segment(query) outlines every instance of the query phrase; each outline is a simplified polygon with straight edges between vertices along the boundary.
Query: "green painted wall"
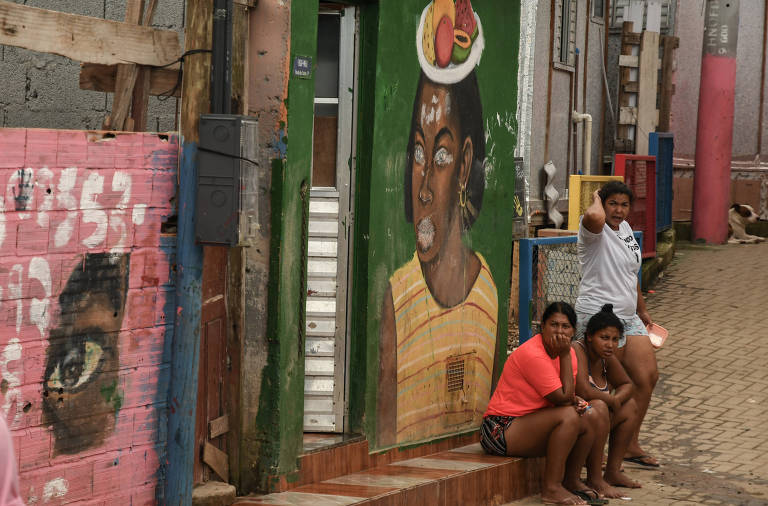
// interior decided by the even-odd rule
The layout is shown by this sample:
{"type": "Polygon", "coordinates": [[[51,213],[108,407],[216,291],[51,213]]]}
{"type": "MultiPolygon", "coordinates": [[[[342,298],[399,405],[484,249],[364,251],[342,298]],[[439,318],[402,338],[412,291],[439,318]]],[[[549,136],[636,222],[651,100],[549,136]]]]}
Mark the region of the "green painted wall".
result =
{"type": "MultiPolygon", "coordinates": [[[[272,219],[268,305],[268,363],[263,371],[259,407],[254,429],[259,446],[248,453],[255,457],[243,486],[244,490],[267,490],[275,487],[274,479],[296,471],[296,460],[302,444],[303,424],[305,309],[306,291],[306,259],[310,174],[312,150],[314,80],[298,78],[290,75],[286,101],[288,122],[279,131],[280,138],[275,141],[282,156],[272,160],[272,219]]],[[[291,0],[290,62],[297,55],[316,57],[318,4],[317,0],[291,0]]]]}
{"type": "MultiPolygon", "coordinates": [[[[413,105],[420,73],[415,41],[421,13],[427,1],[383,1],[378,8],[378,42],[376,47],[374,104],[373,115],[361,116],[360,130],[372,131],[369,175],[363,163],[358,165],[358,179],[368,186],[370,205],[367,216],[360,213],[357,218],[357,254],[365,253],[366,265],[356,264],[356,302],[367,310],[365,329],[356,328],[355,339],[364,339],[366,349],[364,430],[375,449],[379,352],[379,339],[382,302],[392,273],[413,256],[416,242],[413,224],[406,221],[404,210],[404,170],[413,105]]],[[[465,244],[485,257],[493,274],[498,293],[498,325],[497,358],[505,356],[512,239],[512,201],[514,190],[514,148],[516,141],[516,115],[517,63],[519,32],[519,5],[515,2],[475,0],[472,6],[482,22],[486,46],[476,72],[482,102],[486,139],[486,184],[482,207],[477,220],[464,238],[465,244]]],[[[495,375],[499,372],[501,362],[497,360],[495,375]]],[[[354,402],[361,399],[352,396],[354,413],[354,402]]]]}
{"type": "MultiPolygon", "coordinates": [[[[420,15],[427,2],[391,1],[360,3],[360,55],[357,163],[352,311],[350,409],[350,431],[362,430],[376,448],[379,325],[383,298],[391,274],[414,254],[414,226],[406,221],[403,208],[405,157],[414,98],[420,69],[414,43],[420,15]]],[[[306,246],[308,195],[312,150],[314,80],[290,77],[286,102],[288,114],[277,151],[284,155],[272,160],[272,227],[268,319],[268,362],[262,374],[259,413],[253,427],[253,440],[259,441],[248,455],[254,455],[243,490],[265,490],[276,487],[275,479],[292,479],[302,442],[304,361],[304,310],[306,286],[306,246]]],[[[514,191],[514,163],[519,6],[487,0],[476,0],[474,7],[484,26],[486,47],[477,71],[486,137],[486,184],[480,216],[463,241],[485,257],[493,274],[499,298],[497,356],[505,351],[512,239],[512,199],[514,191]]],[[[290,55],[316,56],[318,2],[314,0],[295,0],[291,2],[290,55]]]]}
{"type": "Polygon", "coordinates": [[[375,121],[376,91],[376,83],[379,7],[376,3],[359,6],[359,43],[360,57],[358,81],[358,133],[356,159],[355,202],[355,224],[354,229],[352,291],[354,301],[350,332],[350,363],[356,372],[355,379],[350,381],[349,404],[349,432],[362,433],[365,416],[365,404],[367,359],[366,332],[368,309],[367,305],[368,281],[368,256],[370,213],[371,179],[372,174],[373,130],[367,126],[375,121]]]}

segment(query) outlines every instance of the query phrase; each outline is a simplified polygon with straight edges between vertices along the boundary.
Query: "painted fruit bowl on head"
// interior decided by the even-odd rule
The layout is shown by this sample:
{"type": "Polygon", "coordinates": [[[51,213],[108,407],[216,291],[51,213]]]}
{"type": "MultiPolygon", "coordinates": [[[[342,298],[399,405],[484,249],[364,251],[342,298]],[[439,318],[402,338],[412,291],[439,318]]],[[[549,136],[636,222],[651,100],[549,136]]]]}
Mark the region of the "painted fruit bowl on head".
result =
{"type": "Polygon", "coordinates": [[[472,9],[470,0],[435,0],[422,11],[416,38],[418,60],[425,75],[433,82],[444,84],[454,84],[465,78],[479,62],[484,48],[484,35],[479,17],[472,9]]]}

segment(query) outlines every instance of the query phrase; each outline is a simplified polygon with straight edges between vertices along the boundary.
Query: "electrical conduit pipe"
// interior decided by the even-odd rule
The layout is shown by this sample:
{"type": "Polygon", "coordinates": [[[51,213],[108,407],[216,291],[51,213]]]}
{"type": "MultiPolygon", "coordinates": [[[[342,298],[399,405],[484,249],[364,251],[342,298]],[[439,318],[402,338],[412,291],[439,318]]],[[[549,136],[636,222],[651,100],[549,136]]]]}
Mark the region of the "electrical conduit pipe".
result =
{"type": "Polygon", "coordinates": [[[574,124],[584,121],[585,123],[583,142],[584,143],[583,150],[583,160],[582,173],[586,175],[591,175],[591,154],[592,132],[592,117],[590,114],[573,111],[572,114],[572,120],[574,124]]]}

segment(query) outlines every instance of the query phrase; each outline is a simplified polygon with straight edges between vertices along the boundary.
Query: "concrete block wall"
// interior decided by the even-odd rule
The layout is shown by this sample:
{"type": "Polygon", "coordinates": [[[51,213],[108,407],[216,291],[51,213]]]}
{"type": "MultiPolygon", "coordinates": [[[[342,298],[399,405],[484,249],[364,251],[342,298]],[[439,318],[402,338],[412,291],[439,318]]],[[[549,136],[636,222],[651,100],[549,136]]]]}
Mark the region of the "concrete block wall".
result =
{"type": "MultiPolygon", "coordinates": [[[[112,106],[112,93],[81,90],[79,84],[80,63],[61,56],[36,52],[0,44],[0,127],[60,128],[65,129],[99,129],[112,106]]],[[[112,20],[124,20],[125,0],[10,0],[28,6],[112,20]]],[[[177,99],[173,98],[162,101],[155,97],[150,97],[146,131],[175,131],[177,99]]],[[[162,0],[157,6],[152,25],[157,28],[182,31],[184,16],[184,0],[162,0]]]]}
{"type": "Polygon", "coordinates": [[[163,220],[174,213],[178,146],[177,136],[150,134],[108,134],[66,130],[0,129],[0,272],[0,406],[12,433],[25,503],[143,504],[161,499],[168,411],[167,402],[170,371],[170,348],[175,309],[175,235],[163,233],[163,220]]]}

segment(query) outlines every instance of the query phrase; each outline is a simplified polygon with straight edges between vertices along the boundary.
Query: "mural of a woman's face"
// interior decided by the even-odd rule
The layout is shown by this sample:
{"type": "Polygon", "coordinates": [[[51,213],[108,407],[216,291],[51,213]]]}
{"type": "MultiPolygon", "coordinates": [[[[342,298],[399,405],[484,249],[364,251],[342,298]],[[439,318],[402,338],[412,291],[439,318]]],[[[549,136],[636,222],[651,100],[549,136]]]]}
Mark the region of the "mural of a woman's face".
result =
{"type": "Polygon", "coordinates": [[[114,429],[116,414],[120,407],[121,400],[118,384],[119,357],[117,347],[117,337],[123,321],[128,262],[128,256],[111,257],[107,254],[86,255],[84,263],[76,266],[60,299],[62,312],[59,325],[51,331],[45,370],[43,408],[45,421],[52,425],[54,436],[54,453],[76,453],[101,443],[114,429]]]}
{"type": "Polygon", "coordinates": [[[450,91],[448,87],[425,80],[420,96],[413,142],[412,195],[413,221],[416,237],[416,249],[421,262],[432,262],[444,246],[449,235],[460,233],[460,218],[459,207],[460,184],[466,184],[468,168],[472,159],[472,144],[469,138],[461,139],[460,127],[450,91]]]}

